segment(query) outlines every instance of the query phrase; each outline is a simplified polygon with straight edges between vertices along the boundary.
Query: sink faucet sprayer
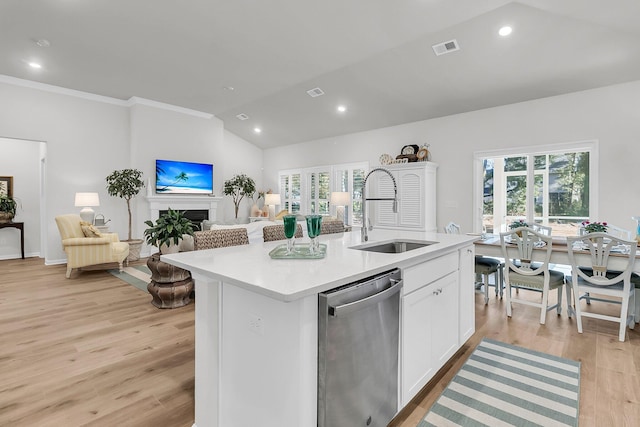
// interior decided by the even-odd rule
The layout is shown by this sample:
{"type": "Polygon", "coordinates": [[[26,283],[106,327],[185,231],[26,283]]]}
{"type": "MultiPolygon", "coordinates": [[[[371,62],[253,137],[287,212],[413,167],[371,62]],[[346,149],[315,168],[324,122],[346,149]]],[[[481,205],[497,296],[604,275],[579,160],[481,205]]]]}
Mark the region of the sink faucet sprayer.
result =
{"type": "Polygon", "coordinates": [[[373,228],[368,220],[366,216],[366,201],[393,201],[393,212],[397,214],[397,189],[396,180],[389,170],[382,168],[373,168],[366,176],[363,183],[362,192],[362,221],[361,236],[362,242],[368,241],[368,237],[367,230],[372,230],[373,228]],[[383,172],[389,175],[392,180],[394,188],[394,198],[366,198],[366,184],[368,179],[371,174],[378,171],[383,172]]]}

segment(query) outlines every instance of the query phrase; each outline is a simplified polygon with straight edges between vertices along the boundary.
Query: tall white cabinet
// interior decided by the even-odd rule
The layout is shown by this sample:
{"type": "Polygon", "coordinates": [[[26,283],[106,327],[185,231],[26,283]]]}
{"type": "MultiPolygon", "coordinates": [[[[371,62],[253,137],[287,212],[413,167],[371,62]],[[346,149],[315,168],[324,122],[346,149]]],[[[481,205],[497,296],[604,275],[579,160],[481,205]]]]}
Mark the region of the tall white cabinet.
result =
{"type": "MultiPolygon", "coordinates": [[[[437,231],[436,218],[436,173],[438,165],[431,162],[417,162],[413,163],[389,165],[383,167],[390,171],[396,180],[398,201],[397,213],[393,212],[392,201],[385,201],[369,202],[368,209],[373,226],[377,228],[394,229],[403,229],[419,231],[437,231]]],[[[371,183],[367,182],[367,198],[392,198],[394,194],[393,180],[386,174],[382,173],[377,173],[370,176],[371,183]]]]}

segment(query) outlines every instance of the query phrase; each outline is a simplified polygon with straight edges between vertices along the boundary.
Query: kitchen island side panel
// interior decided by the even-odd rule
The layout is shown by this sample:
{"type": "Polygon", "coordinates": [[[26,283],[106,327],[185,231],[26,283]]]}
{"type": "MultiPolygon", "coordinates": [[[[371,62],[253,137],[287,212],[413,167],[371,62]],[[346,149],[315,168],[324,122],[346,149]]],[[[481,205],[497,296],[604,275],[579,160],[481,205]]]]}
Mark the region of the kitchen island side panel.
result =
{"type": "Polygon", "coordinates": [[[307,297],[291,302],[284,302],[231,285],[224,283],[222,294],[222,321],[220,377],[220,426],[231,427],[243,427],[253,425],[264,427],[276,427],[289,426],[316,427],[317,408],[317,295],[307,297]]]}

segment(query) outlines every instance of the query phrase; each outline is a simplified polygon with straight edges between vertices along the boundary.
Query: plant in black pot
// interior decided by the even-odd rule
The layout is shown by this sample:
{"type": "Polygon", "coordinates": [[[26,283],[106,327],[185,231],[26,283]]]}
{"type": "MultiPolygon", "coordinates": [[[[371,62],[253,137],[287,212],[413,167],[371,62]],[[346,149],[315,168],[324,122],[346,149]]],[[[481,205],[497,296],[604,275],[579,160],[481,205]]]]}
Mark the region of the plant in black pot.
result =
{"type": "Polygon", "coordinates": [[[0,195],[0,223],[7,223],[12,221],[16,213],[18,205],[17,201],[12,197],[7,196],[9,195],[0,195]]]}
{"type": "Polygon", "coordinates": [[[130,247],[130,252],[127,261],[137,261],[140,257],[140,251],[143,241],[140,239],[132,239],[132,226],[131,199],[137,195],[144,186],[144,182],[142,178],[143,173],[136,169],[114,170],[110,175],[106,177],[108,195],[115,196],[125,199],[127,205],[128,215],[128,237],[126,241],[130,247]]]}
{"type": "Polygon", "coordinates": [[[144,221],[148,228],[144,232],[145,239],[148,244],[158,247],[162,254],[175,253],[179,250],[179,244],[184,235],[188,235],[193,236],[194,232],[192,222],[184,216],[184,212],[177,211],[170,208],[156,220],[155,225],[151,220],[144,221]]]}

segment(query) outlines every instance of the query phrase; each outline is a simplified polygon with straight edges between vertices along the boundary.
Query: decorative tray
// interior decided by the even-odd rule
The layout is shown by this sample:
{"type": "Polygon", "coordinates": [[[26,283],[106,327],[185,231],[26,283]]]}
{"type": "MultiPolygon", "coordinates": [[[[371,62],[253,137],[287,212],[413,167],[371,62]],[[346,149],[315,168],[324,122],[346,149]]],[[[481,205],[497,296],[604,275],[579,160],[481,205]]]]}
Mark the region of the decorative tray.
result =
{"type": "Polygon", "coordinates": [[[287,246],[286,244],[278,246],[269,252],[269,256],[273,259],[321,259],[325,257],[326,253],[326,244],[320,243],[318,252],[314,253],[310,253],[310,244],[307,243],[294,244],[294,248],[291,253],[287,253],[287,246]]]}

